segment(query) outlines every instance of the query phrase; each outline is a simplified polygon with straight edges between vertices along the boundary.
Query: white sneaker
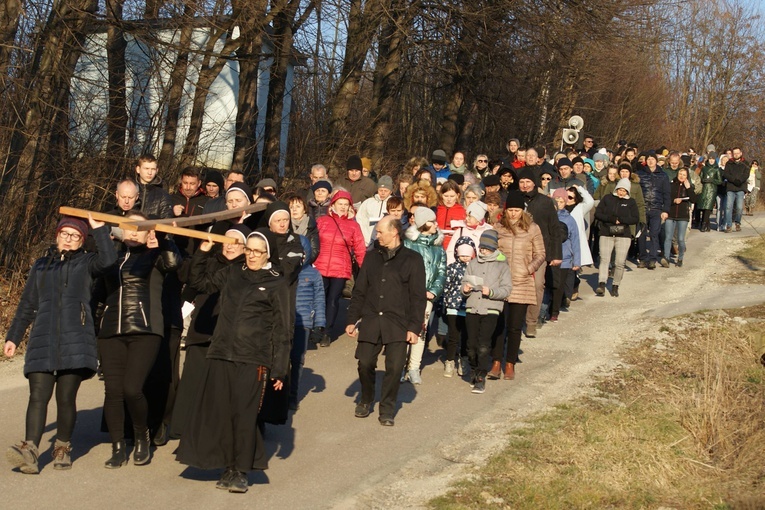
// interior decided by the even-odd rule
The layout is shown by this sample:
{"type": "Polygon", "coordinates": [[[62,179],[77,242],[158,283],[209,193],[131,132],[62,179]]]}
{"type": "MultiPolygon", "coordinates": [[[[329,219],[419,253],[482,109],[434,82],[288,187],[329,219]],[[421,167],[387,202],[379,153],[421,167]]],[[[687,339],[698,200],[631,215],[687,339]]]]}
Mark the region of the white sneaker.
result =
{"type": "Polygon", "coordinates": [[[462,357],[455,363],[457,370],[457,374],[461,377],[467,373],[466,367],[468,367],[469,366],[467,357],[462,357]]]}
{"type": "Polygon", "coordinates": [[[409,381],[413,384],[418,385],[422,384],[422,381],[419,370],[413,369],[408,371],[408,375],[409,381]]]}
{"type": "Polygon", "coordinates": [[[453,377],[455,365],[454,361],[449,360],[445,362],[444,371],[444,377],[448,377],[449,378],[453,377]]]}

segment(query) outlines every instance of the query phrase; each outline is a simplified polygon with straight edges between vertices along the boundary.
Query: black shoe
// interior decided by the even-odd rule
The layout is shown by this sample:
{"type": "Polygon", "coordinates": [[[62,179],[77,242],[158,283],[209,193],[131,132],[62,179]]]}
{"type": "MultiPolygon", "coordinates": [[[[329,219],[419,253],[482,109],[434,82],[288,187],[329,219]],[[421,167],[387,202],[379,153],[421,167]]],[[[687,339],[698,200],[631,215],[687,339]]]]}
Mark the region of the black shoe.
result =
{"type": "Polygon", "coordinates": [[[611,294],[612,297],[619,297],[618,287],[620,287],[617,285],[612,285],[611,294]]]}
{"type": "Polygon", "coordinates": [[[369,416],[370,412],[371,404],[357,403],[355,410],[355,417],[360,418],[365,418],[369,416]]]}
{"type": "Polygon", "coordinates": [[[391,417],[384,416],[380,416],[378,420],[381,425],[384,426],[390,427],[394,426],[394,419],[391,417]]]}
{"type": "Polygon", "coordinates": [[[127,464],[127,458],[125,442],[124,440],[112,443],[112,457],[105,462],[105,468],[110,469],[114,469],[119,468],[127,464]]]}
{"type": "Polygon", "coordinates": [[[681,259],[676,262],[676,267],[682,267],[683,265],[683,260],[681,259]]]}
{"type": "Polygon", "coordinates": [[[158,428],[153,437],[152,442],[157,447],[166,445],[168,441],[168,428],[165,423],[161,423],[158,428]]]}
{"type": "Polygon", "coordinates": [[[232,468],[227,468],[223,473],[219,481],[215,484],[217,489],[225,490],[229,490],[231,483],[232,477],[238,472],[232,468]]]}
{"type": "Polygon", "coordinates": [[[328,334],[324,334],[321,338],[319,345],[322,347],[329,347],[331,344],[331,339],[329,335],[328,334]]]}
{"type": "Polygon", "coordinates": [[[646,267],[650,270],[654,270],[656,267],[656,263],[655,261],[651,261],[647,263],[646,267]]]}
{"type": "Polygon", "coordinates": [[[133,453],[133,459],[134,465],[144,465],[149,463],[151,456],[149,431],[148,429],[143,433],[135,432],[135,447],[133,453]]]}
{"type": "Polygon", "coordinates": [[[246,473],[241,472],[237,471],[233,471],[233,473],[231,476],[228,489],[232,493],[246,493],[248,490],[248,479],[246,473]]]}
{"type": "Polygon", "coordinates": [[[481,394],[485,392],[485,379],[482,377],[477,377],[475,381],[475,384],[472,389],[471,392],[475,394],[481,394]]]}
{"type": "Polygon", "coordinates": [[[598,296],[604,296],[606,288],[606,284],[602,282],[601,281],[594,293],[598,296]]]}
{"type": "Polygon", "coordinates": [[[639,268],[646,268],[647,266],[645,262],[641,260],[642,261],[639,261],[636,267],[639,268]]]}

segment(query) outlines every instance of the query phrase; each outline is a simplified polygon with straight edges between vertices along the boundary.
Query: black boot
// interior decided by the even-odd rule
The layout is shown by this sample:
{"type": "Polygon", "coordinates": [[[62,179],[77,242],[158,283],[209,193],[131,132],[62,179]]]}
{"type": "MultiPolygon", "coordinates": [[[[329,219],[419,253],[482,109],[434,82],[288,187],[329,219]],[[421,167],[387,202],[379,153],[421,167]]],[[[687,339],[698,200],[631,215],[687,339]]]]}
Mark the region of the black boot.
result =
{"type": "Polygon", "coordinates": [[[135,434],[135,446],[133,454],[134,465],[143,465],[148,463],[150,459],[150,436],[149,431],[147,428],[143,433],[139,433],[136,429],[135,434]]]}
{"type": "Polygon", "coordinates": [[[600,282],[594,293],[598,296],[604,296],[606,288],[606,283],[602,282],[600,282]]]}
{"type": "Polygon", "coordinates": [[[619,290],[618,292],[619,286],[617,285],[612,285],[612,288],[611,293],[612,297],[619,297],[619,290]]]}
{"type": "Polygon", "coordinates": [[[125,442],[126,441],[122,440],[117,442],[112,443],[112,457],[105,462],[105,468],[112,469],[119,468],[127,464],[127,458],[125,442]]]}

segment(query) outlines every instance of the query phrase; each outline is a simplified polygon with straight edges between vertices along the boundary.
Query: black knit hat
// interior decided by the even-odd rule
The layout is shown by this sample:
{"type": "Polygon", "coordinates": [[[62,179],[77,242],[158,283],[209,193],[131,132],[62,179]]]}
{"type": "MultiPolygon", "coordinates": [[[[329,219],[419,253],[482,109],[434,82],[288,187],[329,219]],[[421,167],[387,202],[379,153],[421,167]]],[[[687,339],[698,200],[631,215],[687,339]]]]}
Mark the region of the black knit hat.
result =
{"type": "Polygon", "coordinates": [[[524,167],[519,171],[518,178],[519,181],[525,179],[531,180],[535,185],[539,185],[538,184],[536,173],[532,169],[527,167],[524,167]]]}
{"type": "Polygon", "coordinates": [[[496,175],[488,175],[482,180],[482,184],[486,187],[495,186],[499,186],[500,184],[500,180],[498,176],[496,175]]]}
{"type": "Polygon", "coordinates": [[[525,197],[520,191],[516,190],[510,190],[508,193],[505,205],[506,209],[512,208],[516,208],[525,210],[526,206],[525,197]]]}
{"type": "Polygon", "coordinates": [[[361,159],[358,155],[353,155],[348,158],[346,165],[346,170],[361,170],[363,167],[361,159]]]}
{"type": "Polygon", "coordinates": [[[224,179],[222,175],[219,171],[215,170],[208,170],[205,175],[204,183],[205,187],[209,182],[215,183],[219,187],[221,191],[224,189],[224,179]]]}
{"type": "Polygon", "coordinates": [[[449,180],[456,182],[459,186],[463,185],[465,181],[465,177],[463,174],[453,173],[448,176],[448,180],[449,180]]]}

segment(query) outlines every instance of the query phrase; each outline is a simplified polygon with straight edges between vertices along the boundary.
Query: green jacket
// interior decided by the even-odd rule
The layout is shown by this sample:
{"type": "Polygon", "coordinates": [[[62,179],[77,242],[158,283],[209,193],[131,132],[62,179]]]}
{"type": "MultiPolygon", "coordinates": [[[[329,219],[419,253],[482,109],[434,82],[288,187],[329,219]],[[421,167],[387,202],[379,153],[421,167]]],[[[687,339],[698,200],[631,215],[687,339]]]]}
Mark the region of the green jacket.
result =
{"type": "Polygon", "coordinates": [[[405,232],[404,246],[420,254],[424,262],[426,277],[426,290],[430,292],[435,296],[434,300],[438,298],[443,291],[446,279],[446,255],[443,246],[443,233],[439,230],[437,234],[427,235],[420,233],[415,226],[411,225],[405,232]]]}
{"type": "Polygon", "coordinates": [[[707,164],[702,168],[700,176],[702,184],[702,190],[697,199],[697,207],[701,210],[711,210],[715,207],[718,185],[722,185],[722,174],[720,168],[716,165],[711,165],[707,164]]]}

